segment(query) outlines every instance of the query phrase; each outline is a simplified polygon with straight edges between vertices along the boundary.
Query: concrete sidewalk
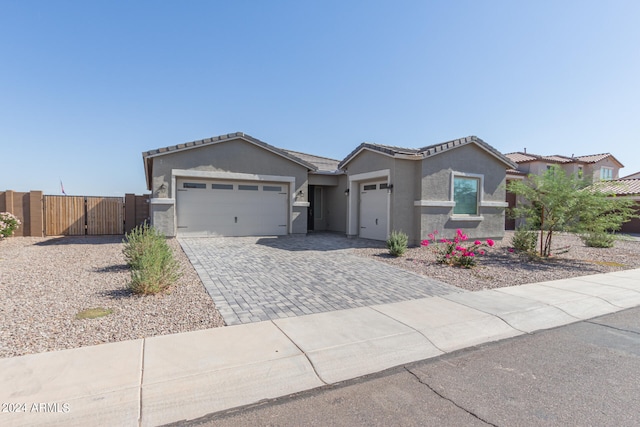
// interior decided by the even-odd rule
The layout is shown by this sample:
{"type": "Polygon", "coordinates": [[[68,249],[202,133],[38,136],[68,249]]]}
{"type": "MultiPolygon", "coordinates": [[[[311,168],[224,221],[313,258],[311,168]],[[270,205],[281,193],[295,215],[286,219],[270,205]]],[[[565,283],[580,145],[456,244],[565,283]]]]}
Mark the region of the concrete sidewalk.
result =
{"type": "Polygon", "coordinates": [[[40,425],[135,425],[154,426],[201,417],[207,414],[354,378],[470,346],[558,326],[640,305],[640,269],[476,292],[467,292],[228,327],[4,359],[0,359],[0,426],[40,425]]]}

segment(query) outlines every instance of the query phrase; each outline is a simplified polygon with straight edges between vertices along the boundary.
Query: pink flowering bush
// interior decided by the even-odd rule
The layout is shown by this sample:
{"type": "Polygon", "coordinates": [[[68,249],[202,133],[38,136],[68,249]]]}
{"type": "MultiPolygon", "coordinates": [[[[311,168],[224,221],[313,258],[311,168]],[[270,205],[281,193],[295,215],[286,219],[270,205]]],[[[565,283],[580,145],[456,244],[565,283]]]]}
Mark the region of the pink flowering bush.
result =
{"type": "Polygon", "coordinates": [[[21,225],[21,221],[17,217],[10,213],[6,212],[0,212],[0,239],[11,236],[16,229],[21,225]]]}
{"type": "Polygon", "coordinates": [[[436,236],[439,232],[435,231],[428,235],[429,239],[421,242],[422,246],[426,247],[432,244],[435,248],[437,262],[453,266],[458,266],[466,268],[470,268],[476,265],[478,256],[486,255],[486,248],[494,246],[495,242],[489,238],[484,242],[477,240],[468,243],[469,238],[460,228],[453,239],[442,238],[437,240],[436,236]]]}

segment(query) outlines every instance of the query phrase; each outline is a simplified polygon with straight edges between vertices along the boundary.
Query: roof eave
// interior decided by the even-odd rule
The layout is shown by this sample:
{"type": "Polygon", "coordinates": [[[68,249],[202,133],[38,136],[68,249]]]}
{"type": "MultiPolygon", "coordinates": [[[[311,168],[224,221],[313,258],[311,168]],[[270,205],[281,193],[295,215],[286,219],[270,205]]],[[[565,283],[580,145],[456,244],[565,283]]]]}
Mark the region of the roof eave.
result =
{"type": "Polygon", "coordinates": [[[145,157],[145,153],[143,151],[142,156],[143,154],[143,159],[145,174],[145,178],[147,186],[147,190],[151,191],[152,190],[151,186],[152,160],[145,157]]]}
{"type": "Polygon", "coordinates": [[[341,170],[330,171],[322,170],[318,170],[314,171],[311,171],[310,174],[317,175],[343,175],[347,172],[345,172],[341,170]]]}

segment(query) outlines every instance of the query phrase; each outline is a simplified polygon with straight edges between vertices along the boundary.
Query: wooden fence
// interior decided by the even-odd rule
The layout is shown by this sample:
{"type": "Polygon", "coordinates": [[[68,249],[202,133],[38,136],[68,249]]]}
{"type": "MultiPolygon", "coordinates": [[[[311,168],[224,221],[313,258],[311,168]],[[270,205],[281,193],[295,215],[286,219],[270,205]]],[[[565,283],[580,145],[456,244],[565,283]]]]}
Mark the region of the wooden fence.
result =
{"type": "Polygon", "coordinates": [[[61,196],[53,196],[45,195],[44,199],[45,219],[45,234],[49,236],[58,235],[112,235],[124,233],[124,199],[116,197],[61,196]]]}
{"type": "Polygon", "coordinates": [[[102,235],[118,235],[129,231],[149,218],[149,195],[142,195],[126,194],[124,198],[120,197],[62,196],[43,195],[38,190],[25,193],[6,191],[0,193],[0,211],[6,211],[15,214],[22,222],[22,226],[16,231],[15,236],[102,235]]]}

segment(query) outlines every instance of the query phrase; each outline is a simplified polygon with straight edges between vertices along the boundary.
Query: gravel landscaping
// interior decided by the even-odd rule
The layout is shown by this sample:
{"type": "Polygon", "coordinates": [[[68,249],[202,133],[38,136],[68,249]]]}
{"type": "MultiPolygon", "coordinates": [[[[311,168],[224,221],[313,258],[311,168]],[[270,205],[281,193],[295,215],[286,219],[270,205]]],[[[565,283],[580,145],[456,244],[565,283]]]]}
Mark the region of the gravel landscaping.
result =
{"type": "Polygon", "coordinates": [[[168,241],[181,266],[181,279],[168,293],[152,296],[138,296],[128,292],[127,285],[130,275],[122,254],[122,236],[38,238],[11,238],[0,241],[0,357],[6,357],[92,345],[223,326],[223,320],[175,238],[168,241]],[[104,308],[113,312],[97,318],[75,319],[79,312],[96,308],[104,308]]]}
{"type": "Polygon", "coordinates": [[[391,257],[385,247],[352,249],[355,253],[361,256],[370,257],[419,274],[428,276],[467,290],[472,291],[525,284],[629,269],[640,268],[640,239],[627,237],[623,240],[616,241],[614,248],[587,248],[577,236],[564,233],[554,235],[552,257],[548,259],[532,259],[524,255],[509,251],[513,232],[507,232],[503,241],[497,241],[494,247],[489,249],[485,256],[479,257],[477,267],[468,269],[437,264],[433,246],[409,248],[403,257],[391,257]]]}
{"type": "MultiPolygon", "coordinates": [[[[126,288],[130,275],[122,254],[122,236],[103,237],[11,238],[0,241],[0,358],[190,331],[223,326],[223,320],[176,239],[168,240],[181,267],[181,279],[168,293],[152,296],[135,296],[126,288]]],[[[366,248],[359,244],[349,250],[360,256],[368,257],[472,291],[600,273],[640,267],[640,239],[618,241],[613,249],[586,248],[576,236],[565,234],[554,236],[554,247],[570,247],[566,253],[557,253],[549,260],[533,260],[508,251],[512,233],[507,233],[504,240],[496,243],[472,270],[437,264],[432,248],[410,248],[402,258],[391,258],[382,242],[367,242],[366,248]]]]}

